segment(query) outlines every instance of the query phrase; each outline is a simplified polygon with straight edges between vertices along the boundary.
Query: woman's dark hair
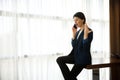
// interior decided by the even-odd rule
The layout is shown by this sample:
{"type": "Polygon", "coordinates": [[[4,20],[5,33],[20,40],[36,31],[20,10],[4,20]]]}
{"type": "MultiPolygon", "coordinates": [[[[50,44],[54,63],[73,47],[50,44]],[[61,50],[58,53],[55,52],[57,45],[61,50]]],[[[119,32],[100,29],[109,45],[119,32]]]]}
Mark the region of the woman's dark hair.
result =
{"type": "Polygon", "coordinates": [[[74,14],[73,18],[76,17],[80,18],[80,19],[84,20],[83,24],[85,24],[86,20],[85,16],[82,12],[78,12],[74,14]]]}

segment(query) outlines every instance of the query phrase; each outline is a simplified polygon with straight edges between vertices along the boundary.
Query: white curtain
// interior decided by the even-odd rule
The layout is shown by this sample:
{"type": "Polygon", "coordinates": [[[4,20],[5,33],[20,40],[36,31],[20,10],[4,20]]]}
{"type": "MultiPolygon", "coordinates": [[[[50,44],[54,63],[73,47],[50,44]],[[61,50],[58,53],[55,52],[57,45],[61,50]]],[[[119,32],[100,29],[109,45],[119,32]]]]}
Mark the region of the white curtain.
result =
{"type": "MultiPolygon", "coordinates": [[[[93,59],[99,56],[100,57],[104,57],[108,58],[109,56],[109,23],[109,0],[0,0],[0,80],[63,80],[63,78],[59,68],[57,64],[56,63],[56,58],[61,55],[65,55],[69,53],[72,47],[71,46],[71,35],[72,37],[71,28],[74,23],[72,17],[73,19],[73,14],[79,11],[81,11],[85,13],[89,27],[93,29],[94,34],[94,38],[92,44],[91,50],[93,59]]],[[[82,79],[92,80],[92,75],[91,70],[83,70],[81,74],[77,78],[82,79]],[[86,75],[90,75],[88,76],[86,78],[86,75]]],[[[107,73],[109,73],[108,69],[104,70],[101,70],[101,74],[102,74],[100,78],[102,80],[108,80],[109,74],[107,73]]]]}

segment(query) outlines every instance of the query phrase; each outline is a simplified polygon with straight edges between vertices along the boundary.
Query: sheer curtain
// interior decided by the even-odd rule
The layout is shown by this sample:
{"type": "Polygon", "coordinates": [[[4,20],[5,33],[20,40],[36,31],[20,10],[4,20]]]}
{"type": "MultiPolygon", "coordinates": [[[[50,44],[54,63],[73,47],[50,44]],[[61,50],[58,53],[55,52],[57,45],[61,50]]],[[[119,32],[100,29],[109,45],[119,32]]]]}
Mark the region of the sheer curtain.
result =
{"type": "MultiPolygon", "coordinates": [[[[62,75],[58,66],[56,63],[56,58],[60,55],[64,55],[69,53],[72,47],[71,46],[71,35],[72,37],[71,28],[74,23],[72,18],[73,14],[79,11],[81,11],[85,13],[89,27],[93,29],[94,35],[94,39],[92,43],[92,49],[91,47],[92,57],[94,58],[101,57],[99,58],[104,57],[108,58],[109,56],[109,0],[90,0],[92,1],[84,0],[32,0],[0,0],[0,25],[1,23],[0,30],[0,80],[59,80],[63,79],[62,75]]],[[[83,70],[81,74],[77,78],[82,79],[92,80],[92,75],[91,70],[83,70]]],[[[101,70],[101,74],[102,74],[100,78],[102,80],[110,80],[106,78],[108,78],[109,74],[108,75],[109,69],[104,69],[106,70],[101,70]]],[[[71,64],[70,67],[72,67],[71,64]]]]}

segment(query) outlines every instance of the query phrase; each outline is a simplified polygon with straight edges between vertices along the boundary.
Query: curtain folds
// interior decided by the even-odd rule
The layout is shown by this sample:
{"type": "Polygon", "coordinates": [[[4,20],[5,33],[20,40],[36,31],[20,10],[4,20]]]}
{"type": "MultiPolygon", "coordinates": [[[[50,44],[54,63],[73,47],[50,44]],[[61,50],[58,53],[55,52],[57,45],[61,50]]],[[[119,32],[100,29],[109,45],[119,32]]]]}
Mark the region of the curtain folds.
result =
{"type": "MultiPolygon", "coordinates": [[[[58,55],[65,55],[69,53],[72,47],[71,46],[71,35],[72,37],[71,29],[74,23],[73,19],[73,14],[79,11],[82,11],[86,16],[88,26],[93,29],[94,35],[94,40],[93,40],[91,49],[92,55],[93,58],[104,57],[108,58],[109,56],[109,0],[90,0],[92,1],[84,0],[31,0],[0,0],[0,80],[56,80],[60,79],[59,80],[63,79],[63,78],[59,69],[56,63],[56,57],[58,57],[58,55]]],[[[83,79],[92,80],[92,71],[90,71],[84,70],[78,77],[79,79],[83,79]],[[89,76],[86,75],[89,74],[89,76]]],[[[101,80],[105,79],[106,80],[107,80],[106,76],[110,76],[103,72],[106,74],[101,76],[101,80]]]]}

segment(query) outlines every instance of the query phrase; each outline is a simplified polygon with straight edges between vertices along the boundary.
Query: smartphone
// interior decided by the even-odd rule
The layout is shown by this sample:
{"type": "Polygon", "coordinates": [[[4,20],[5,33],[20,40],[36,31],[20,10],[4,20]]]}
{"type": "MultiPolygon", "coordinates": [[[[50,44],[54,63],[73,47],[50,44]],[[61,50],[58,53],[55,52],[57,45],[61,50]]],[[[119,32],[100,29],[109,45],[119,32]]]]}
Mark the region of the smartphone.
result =
{"type": "Polygon", "coordinates": [[[76,29],[77,29],[77,25],[76,27],[75,23],[73,27],[76,29]]]}

